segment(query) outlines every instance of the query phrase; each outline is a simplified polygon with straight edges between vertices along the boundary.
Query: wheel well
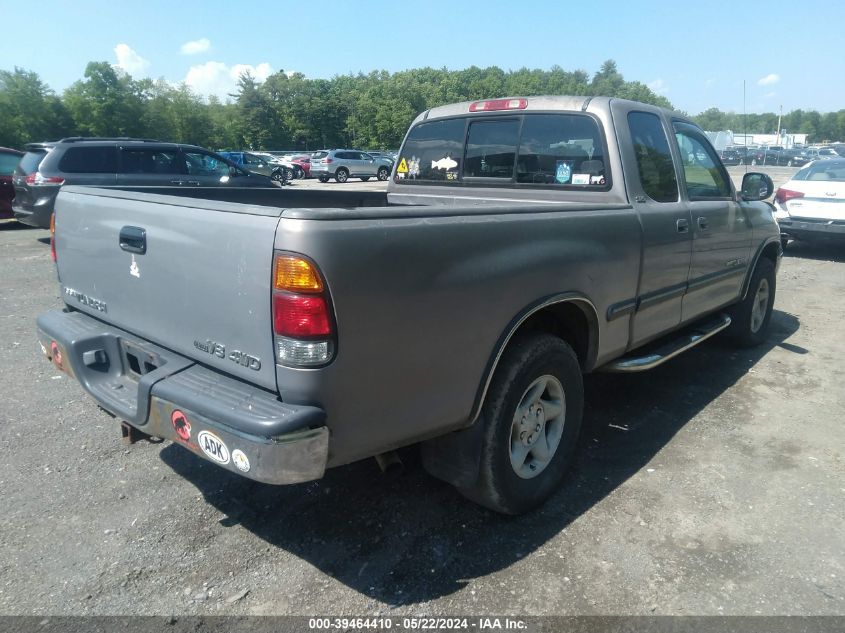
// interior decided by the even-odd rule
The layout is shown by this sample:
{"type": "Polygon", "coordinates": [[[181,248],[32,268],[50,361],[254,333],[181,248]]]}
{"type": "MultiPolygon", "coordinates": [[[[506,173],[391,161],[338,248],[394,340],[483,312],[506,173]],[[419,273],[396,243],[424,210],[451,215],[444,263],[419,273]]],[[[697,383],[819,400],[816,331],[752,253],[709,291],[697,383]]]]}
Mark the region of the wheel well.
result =
{"type": "Polygon", "coordinates": [[[594,351],[593,332],[590,319],[585,311],[585,307],[574,301],[567,301],[546,307],[534,313],[523,322],[513,334],[511,340],[521,334],[528,332],[543,332],[552,334],[564,340],[571,346],[577,357],[583,371],[586,368],[594,351]]]}
{"type": "Polygon", "coordinates": [[[771,260],[773,264],[777,265],[778,249],[779,244],[776,242],[772,242],[764,247],[760,257],[765,257],[771,260]]]}

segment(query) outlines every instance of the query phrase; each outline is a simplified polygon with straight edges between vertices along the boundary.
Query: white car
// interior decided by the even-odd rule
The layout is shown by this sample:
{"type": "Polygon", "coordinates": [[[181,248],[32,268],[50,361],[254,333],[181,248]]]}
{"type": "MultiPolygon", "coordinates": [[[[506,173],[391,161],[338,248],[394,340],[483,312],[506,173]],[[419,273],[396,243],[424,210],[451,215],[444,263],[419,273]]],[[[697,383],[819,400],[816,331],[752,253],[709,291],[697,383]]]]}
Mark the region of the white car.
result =
{"type": "Polygon", "coordinates": [[[781,230],[782,242],[785,246],[789,238],[804,240],[838,239],[845,242],[845,158],[813,161],[801,169],[792,178],[777,190],[775,198],[776,216],[781,230]]]}

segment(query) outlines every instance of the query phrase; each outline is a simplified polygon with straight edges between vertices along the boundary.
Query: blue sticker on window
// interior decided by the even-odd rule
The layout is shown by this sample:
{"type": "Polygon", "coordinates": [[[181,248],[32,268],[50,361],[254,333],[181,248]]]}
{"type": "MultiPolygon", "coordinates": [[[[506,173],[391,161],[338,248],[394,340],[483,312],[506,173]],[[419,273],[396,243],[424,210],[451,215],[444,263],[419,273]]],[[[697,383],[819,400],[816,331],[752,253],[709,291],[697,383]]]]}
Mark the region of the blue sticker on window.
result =
{"type": "Polygon", "coordinates": [[[557,161],[556,166],[555,181],[561,184],[565,184],[570,182],[572,174],[572,163],[567,161],[557,161]]]}

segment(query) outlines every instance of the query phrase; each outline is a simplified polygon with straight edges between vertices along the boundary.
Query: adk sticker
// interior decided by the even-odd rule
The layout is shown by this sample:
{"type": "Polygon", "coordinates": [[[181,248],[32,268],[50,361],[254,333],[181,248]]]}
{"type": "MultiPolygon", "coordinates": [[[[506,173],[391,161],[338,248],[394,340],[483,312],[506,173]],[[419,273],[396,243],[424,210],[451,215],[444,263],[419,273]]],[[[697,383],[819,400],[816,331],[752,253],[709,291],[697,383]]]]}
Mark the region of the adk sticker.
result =
{"type": "Polygon", "coordinates": [[[572,163],[565,161],[557,161],[556,166],[555,181],[561,184],[566,184],[570,182],[572,174],[572,163]]]}
{"type": "Polygon", "coordinates": [[[230,460],[230,454],[228,448],[221,438],[208,431],[201,431],[198,435],[197,440],[198,444],[203,452],[211,459],[221,464],[228,464],[230,460]]]}
{"type": "Polygon", "coordinates": [[[572,184],[579,185],[586,185],[590,183],[590,178],[589,174],[572,174],[572,184]]]}
{"type": "Polygon", "coordinates": [[[232,460],[234,464],[240,471],[244,472],[248,472],[250,469],[250,463],[247,457],[244,452],[239,449],[235,449],[232,453],[232,460]]]}

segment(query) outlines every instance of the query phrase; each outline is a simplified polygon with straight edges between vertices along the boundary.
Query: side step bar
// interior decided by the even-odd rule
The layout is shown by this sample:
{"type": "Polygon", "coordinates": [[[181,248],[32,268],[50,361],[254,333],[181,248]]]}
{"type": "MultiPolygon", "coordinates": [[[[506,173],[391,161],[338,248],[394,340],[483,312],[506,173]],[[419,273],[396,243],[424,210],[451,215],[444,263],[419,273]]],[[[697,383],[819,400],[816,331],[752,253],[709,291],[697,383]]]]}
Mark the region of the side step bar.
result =
{"type": "Polygon", "coordinates": [[[684,331],[681,335],[642,355],[636,356],[624,356],[601,367],[600,371],[619,373],[628,373],[645,371],[656,367],[704,341],[728,327],[732,321],[727,314],[721,314],[713,318],[684,331]]]}

